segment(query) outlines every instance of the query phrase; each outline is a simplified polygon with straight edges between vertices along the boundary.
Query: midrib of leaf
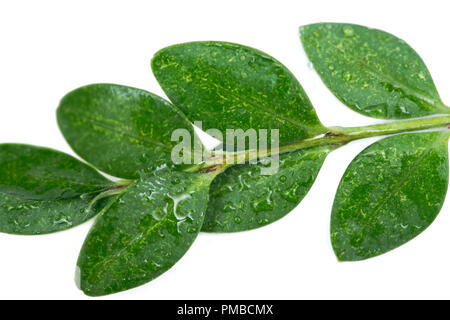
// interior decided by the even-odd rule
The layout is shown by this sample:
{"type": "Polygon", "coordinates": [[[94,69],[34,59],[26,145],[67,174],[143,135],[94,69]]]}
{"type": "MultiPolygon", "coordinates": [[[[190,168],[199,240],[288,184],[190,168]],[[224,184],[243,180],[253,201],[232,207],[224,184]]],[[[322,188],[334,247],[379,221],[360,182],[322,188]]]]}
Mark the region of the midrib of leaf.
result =
{"type": "Polygon", "coordinates": [[[364,232],[370,223],[374,220],[376,216],[383,207],[385,205],[389,202],[389,200],[395,196],[400,192],[400,188],[409,180],[411,174],[419,168],[418,164],[422,162],[431,152],[433,150],[434,150],[436,145],[441,142],[440,139],[442,137],[438,137],[434,143],[429,147],[427,151],[422,154],[413,164],[405,174],[394,186],[394,191],[392,192],[386,191],[381,199],[382,199],[375,207],[373,213],[366,219],[363,227],[361,232],[364,232]]]}
{"type": "MultiPolygon", "coordinates": [[[[94,193],[99,192],[106,189],[109,185],[105,183],[104,185],[100,184],[90,184],[78,182],[73,182],[70,184],[65,184],[61,185],[62,187],[73,186],[71,185],[95,187],[99,189],[91,192],[89,193],[94,193]]],[[[47,202],[57,200],[66,200],[76,198],[79,196],[72,196],[72,197],[53,199],[52,200],[48,199],[40,199],[26,198],[26,200],[34,201],[47,202]]],[[[20,195],[15,192],[0,191],[0,193],[8,195],[12,195],[17,197],[21,197],[20,195]]],[[[60,182],[59,181],[59,180],[50,179],[38,176],[39,180],[41,180],[56,183],[60,182]]]]}
{"type": "Polygon", "coordinates": [[[241,101],[257,110],[270,115],[280,122],[284,121],[289,123],[308,132],[313,132],[310,127],[293,120],[285,117],[268,109],[257,101],[250,99],[245,98],[245,97],[235,93],[229,89],[216,83],[211,83],[219,89],[221,89],[226,93],[231,96],[237,99],[237,101],[241,101]]]}
{"type": "Polygon", "coordinates": [[[116,253],[112,255],[109,256],[109,258],[104,260],[97,263],[93,266],[93,269],[100,265],[99,272],[99,274],[103,274],[108,269],[105,267],[118,258],[127,253],[127,249],[131,248],[134,244],[136,242],[145,236],[146,238],[149,234],[153,233],[154,229],[156,228],[164,222],[168,222],[172,220],[166,216],[165,217],[156,223],[150,228],[145,231],[146,232],[141,232],[136,234],[128,241],[126,246],[125,246],[116,253]]]}
{"type": "Polygon", "coordinates": [[[387,82],[391,84],[395,87],[401,89],[408,94],[428,104],[435,106],[443,107],[442,103],[438,100],[436,102],[435,98],[429,96],[426,93],[415,87],[408,86],[403,84],[392,76],[382,73],[377,72],[366,64],[361,61],[356,62],[362,67],[370,74],[379,80],[387,82]]]}
{"type": "MultiPolygon", "coordinates": [[[[95,184],[85,183],[77,181],[71,181],[70,183],[66,184],[62,184],[62,186],[69,186],[73,185],[82,186],[103,187],[107,186],[108,185],[105,181],[105,184],[95,184]]],[[[48,182],[58,183],[62,180],[58,180],[45,177],[38,175],[32,175],[32,177],[35,177],[41,180],[48,182]]]]}
{"type": "MultiPolygon", "coordinates": [[[[379,73],[375,70],[370,67],[360,59],[355,62],[363,68],[370,74],[379,80],[387,82],[393,85],[393,86],[401,89],[410,95],[413,96],[427,104],[436,105],[436,104],[442,109],[446,110],[445,107],[439,100],[437,102],[433,97],[427,96],[429,95],[423,92],[421,93],[420,89],[406,85],[399,81],[393,77],[383,73],[379,73]]],[[[336,46],[332,46],[342,53],[345,59],[349,64],[354,63],[354,59],[349,59],[345,50],[335,45],[336,46]]],[[[449,112],[450,110],[447,110],[449,112]]]]}
{"type": "MultiPolygon", "coordinates": [[[[142,232],[135,235],[128,241],[126,246],[125,246],[116,253],[108,256],[110,257],[93,265],[93,269],[100,265],[100,269],[99,273],[102,274],[107,270],[106,265],[112,262],[117,258],[121,257],[133,244],[144,236],[148,237],[149,234],[153,233],[156,228],[163,223],[171,221],[174,222],[178,222],[170,219],[170,214],[164,215],[164,217],[149,228],[142,232]]],[[[194,183],[187,189],[186,193],[192,192],[202,181],[202,179],[200,179],[194,183]]],[[[113,204],[120,200],[121,195],[125,194],[126,189],[113,201],[111,201],[110,205],[102,211],[107,211],[113,204]]],[[[204,214],[203,217],[204,220],[204,214]]],[[[201,230],[201,224],[200,227],[201,230]]]]}
{"type": "MultiPolygon", "coordinates": [[[[30,202],[38,204],[47,203],[53,204],[54,203],[70,201],[74,199],[80,199],[80,196],[75,196],[66,198],[62,198],[50,200],[46,199],[24,199],[19,196],[19,195],[2,191],[1,193],[0,191],[0,195],[11,196],[18,198],[25,203],[30,202]]],[[[0,202],[0,206],[2,205],[0,202]]]]}

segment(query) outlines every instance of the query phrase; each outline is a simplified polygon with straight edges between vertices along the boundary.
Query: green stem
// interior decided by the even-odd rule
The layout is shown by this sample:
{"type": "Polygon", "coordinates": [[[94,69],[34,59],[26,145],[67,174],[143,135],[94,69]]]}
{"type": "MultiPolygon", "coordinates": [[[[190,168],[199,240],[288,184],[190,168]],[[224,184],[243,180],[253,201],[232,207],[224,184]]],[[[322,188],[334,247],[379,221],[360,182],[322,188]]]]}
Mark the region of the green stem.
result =
{"type": "Polygon", "coordinates": [[[405,132],[418,131],[437,128],[444,128],[450,126],[450,116],[440,116],[436,117],[423,118],[403,121],[402,121],[379,124],[361,127],[352,127],[348,128],[336,127],[332,128],[336,133],[340,133],[349,136],[356,136],[358,139],[376,136],[386,135],[405,132]]]}
{"type": "Polygon", "coordinates": [[[331,131],[317,137],[300,141],[289,145],[282,146],[277,149],[259,151],[257,150],[250,150],[241,152],[227,153],[216,153],[203,163],[192,165],[182,169],[188,172],[199,172],[217,169],[222,169],[232,164],[243,163],[249,160],[260,158],[260,155],[281,154],[318,146],[328,145],[339,146],[344,145],[352,141],[365,138],[380,136],[406,132],[411,132],[437,128],[448,128],[450,124],[450,116],[439,116],[435,117],[424,118],[402,121],[391,122],[380,124],[358,127],[352,127],[348,128],[342,127],[330,127],[331,131]]]}

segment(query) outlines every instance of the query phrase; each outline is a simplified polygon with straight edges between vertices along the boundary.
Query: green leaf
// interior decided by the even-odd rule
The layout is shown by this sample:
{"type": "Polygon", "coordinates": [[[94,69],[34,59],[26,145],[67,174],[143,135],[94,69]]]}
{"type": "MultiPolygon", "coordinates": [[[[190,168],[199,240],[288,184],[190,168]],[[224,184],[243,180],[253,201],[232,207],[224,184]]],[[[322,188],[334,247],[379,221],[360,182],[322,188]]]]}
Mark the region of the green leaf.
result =
{"type": "Polygon", "coordinates": [[[271,223],[281,218],[294,209],[306,195],[314,182],[326,157],[335,147],[324,146],[312,148],[281,155],[278,170],[274,175],[261,175],[261,168],[266,164],[262,161],[254,165],[249,164],[237,165],[229,168],[214,180],[210,189],[210,199],[202,231],[213,232],[233,232],[254,229],[271,223]]]}
{"type": "Polygon", "coordinates": [[[172,267],[185,253],[194,241],[202,226],[208,199],[209,186],[215,174],[197,174],[172,171],[166,167],[145,176],[125,190],[97,219],[86,239],[80,254],[77,265],[76,281],[78,286],[88,295],[93,296],[105,295],[129,289],[143,284],[152,280],[172,267]]]}
{"type": "Polygon", "coordinates": [[[330,23],[320,23],[300,27],[300,33],[303,46],[309,58],[325,84],[341,101],[355,111],[374,118],[391,119],[399,119],[419,117],[435,114],[450,113],[450,108],[444,105],[440,98],[429,72],[424,63],[419,56],[407,43],[388,33],[378,30],[352,24],[330,23]]]}
{"type": "Polygon", "coordinates": [[[66,154],[50,149],[26,145],[12,144],[0,144],[0,232],[19,234],[43,234],[63,230],[82,223],[97,213],[105,203],[105,200],[98,202],[91,210],[87,210],[91,201],[97,194],[110,188],[113,184],[89,166],[66,154]]]}
{"type": "Polygon", "coordinates": [[[448,132],[429,132],[425,133],[405,134],[386,138],[375,143],[360,153],[348,167],[339,185],[333,207],[331,218],[331,239],[334,250],[339,260],[344,261],[362,260],[382,254],[395,248],[414,238],[428,227],[436,217],[444,202],[448,185],[448,132]]]}
{"type": "Polygon", "coordinates": [[[258,50],[240,45],[223,42],[191,42],[167,47],[157,52],[152,61],[152,68],[156,78],[171,101],[183,111],[191,121],[202,121],[203,129],[219,129],[225,137],[226,129],[279,129],[279,143],[282,145],[316,136],[327,131],[320,122],[308,98],[300,84],[286,67],[270,56],[258,50]]]}
{"type": "Polygon", "coordinates": [[[65,96],[60,103],[57,114],[59,126],[67,141],[78,155],[102,171],[114,176],[131,179],[139,177],[138,171],[171,161],[171,150],[179,141],[171,141],[172,132],[177,129],[186,129],[194,136],[192,125],[179,110],[165,100],[151,93],[139,89],[111,84],[95,84],[76,89],[65,96]]]}

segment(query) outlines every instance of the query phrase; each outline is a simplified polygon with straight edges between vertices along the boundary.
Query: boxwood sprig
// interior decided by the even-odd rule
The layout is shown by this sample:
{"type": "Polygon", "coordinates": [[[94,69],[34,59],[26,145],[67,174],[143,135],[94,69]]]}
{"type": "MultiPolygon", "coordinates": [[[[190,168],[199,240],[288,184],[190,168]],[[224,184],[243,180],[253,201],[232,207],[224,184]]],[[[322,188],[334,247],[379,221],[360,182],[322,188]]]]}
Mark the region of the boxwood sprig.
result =
{"type": "MultiPolygon", "coordinates": [[[[419,55],[404,41],[386,32],[352,24],[319,23],[300,27],[300,38],[309,59],[325,84],[339,100],[355,111],[367,116],[381,119],[398,120],[368,126],[347,128],[322,124],[300,83],[284,65],[264,52],[242,45],[215,41],[182,43],[165,48],[156,53],[151,62],[153,73],[170,101],[144,90],[113,84],[93,84],[76,89],[63,97],[57,110],[58,125],[70,146],[85,162],[53,149],[17,144],[0,144],[0,232],[25,235],[50,233],[73,227],[97,215],[80,253],[76,269],[76,283],[87,295],[98,296],[119,292],[147,283],[172,267],[187,251],[200,232],[234,232],[255,229],[274,222],[292,211],[308,193],[329,153],[355,140],[373,137],[386,136],[361,152],[349,165],[338,187],[331,215],[331,242],[337,258],[342,261],[364,260],[387,252],[405,243],[423,232],[435,219],[444,202],[448,185],[448,149],[450,110],[441,100],[428,70],[419,55]],[[202,121],[204,130],[216,129],[225,137],[228,129],[259,130],[275,129],[279,130],[279,146],[274,148],[215,151],[202,161],[189,165],[177,165],[172,162],[172,151],[177,143],[171,138],[174,130],[183,129],[194,137],[193,121],[202,121]],[[279,156],[279,169],[271,175],[261,174],[269,157],[279,156]],[[106,179],[100,172],[122,179],[106,179]]],[[[195,160],[205,149],[196,138],[184,157],[195,160]]]]}

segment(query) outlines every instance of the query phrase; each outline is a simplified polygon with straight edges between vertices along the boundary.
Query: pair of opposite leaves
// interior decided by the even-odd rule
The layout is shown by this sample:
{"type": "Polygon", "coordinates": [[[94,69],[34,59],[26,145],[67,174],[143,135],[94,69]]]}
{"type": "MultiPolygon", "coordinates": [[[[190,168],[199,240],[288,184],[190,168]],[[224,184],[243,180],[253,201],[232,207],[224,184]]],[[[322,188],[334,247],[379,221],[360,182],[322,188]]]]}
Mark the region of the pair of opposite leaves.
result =
{"type": "MultiPolygon", "coordinates": [[[[292,210],[304,197],[313,183],[325,158],[336,147],[328,146],[317,147],[281,155],[279,172],[270,176],[262,176],[259,171],[264,164],[232,166],[216,177],[216,173],[184,173],[169,167],[171,151],[176,142],[171,141],[172,130],[185,128],[194,136],[191,121],[202,120],[204,129],[215,128],[225,133],[226,129],[280,129],[280,146],[321,135],[331,131],[320,123],[308,98],[297,80],[281,63],[260,51],[240,45],[220,42],[195,42],[168,47],[158,52],[151,62],[154,73],[173,105],[158,96],[139,89],[109,84],[90,85],[71,92],[62,99],[58,112],[58,123],[66,139],[77,154],[100,170],[113,176],[136,180],[119,194],[109,199],[97,196],[122,187],[106,179],[91,167],[69,156],[49,149],[9,144],[0,145],[0,231],[21,234],[49,233],[74,226],[101,212],[86,239],[77,264],[77,284],[88,295],[103,295],[131,288],[149,281],[170,268],[188,249],[200,230],[211,232],[229,232],[253,229],[277,220],[292,210]]],[[[338,188],[331,217],[331,237],[334,250],[340,260],[361,260],[386,252],[410,240],[426,228],[439,212],[445,197],[448,181],[447,132],[427,132],[393,136],[375,143],[359,154],[349,166],[338,188]]],[[[387,33],[355,25],[326,23],[304,26],[300,31],[305,51],[325,83],[338,98],[355,111],[377,118],[403,119],[450,112],[440,99],[426,67],[418,55],[403,41],[387,33]]]]}

